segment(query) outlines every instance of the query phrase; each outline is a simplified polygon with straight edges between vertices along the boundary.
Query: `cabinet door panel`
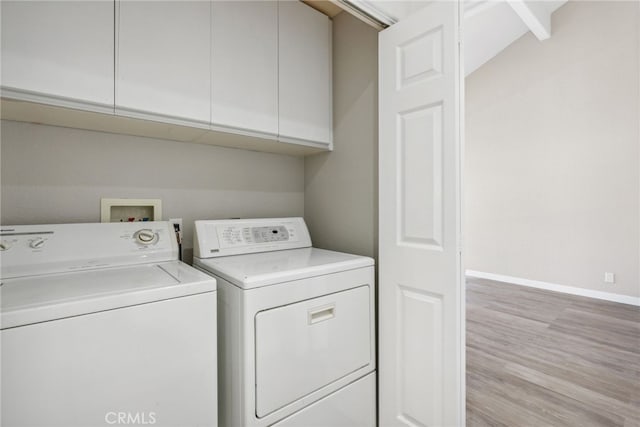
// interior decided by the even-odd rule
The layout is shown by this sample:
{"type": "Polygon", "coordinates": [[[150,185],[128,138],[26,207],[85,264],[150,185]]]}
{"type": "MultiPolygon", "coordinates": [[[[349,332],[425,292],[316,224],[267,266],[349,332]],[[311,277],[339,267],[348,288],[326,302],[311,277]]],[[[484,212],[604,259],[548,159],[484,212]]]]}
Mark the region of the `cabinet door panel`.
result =
{"type": "Polygon", "coordinates": [[[328,18],[324,15],[298,1],[279,1],[279,132],[281,137],[302,139],[316,142],[331,143],[332,136],[331,49],[331,24],[328,18]]]}
{"type": "Polygon", "coordinates": [[[212,124],[266,133],[276,136],[278,132],[278,5],[276,1],[213,1],[212,9],[212,124]]]}
{"type": "Polygon", "coordinates": [[[42,95],[98,104],[113,107],[114,99],[114,75],[113,71],[114,51],[114,1],[2,1],[1,37],[2,67],[2,87],[37,93],[42,95]]]}
{"type": "Polygon", "coordinates": [[[123,1],[118,3],[118,36],[116,70],[116,109],[131,110],[170,116],[208,124],[210,119],[210,3],[203,1],[123,1]]]}

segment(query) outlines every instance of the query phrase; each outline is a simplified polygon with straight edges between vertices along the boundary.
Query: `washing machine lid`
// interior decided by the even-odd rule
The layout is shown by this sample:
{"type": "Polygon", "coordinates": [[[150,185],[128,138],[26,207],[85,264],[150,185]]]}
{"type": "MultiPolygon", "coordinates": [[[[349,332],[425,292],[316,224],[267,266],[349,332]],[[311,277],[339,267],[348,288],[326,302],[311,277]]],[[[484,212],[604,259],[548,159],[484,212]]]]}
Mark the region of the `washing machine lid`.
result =
{"type": "Polygon", "coordinates": [[[215,279],[179,261],[171,261],[160,263],[154,263],[54,274],[5,279],[0,287],[1,328],[5,329],[64,318],[198,294],[217,290],[215,279]]]}
{"type": "Polygon", "coordinates": [[[221,257],[208,259],[194,258],[194,266],[224,279],[243,289],[250,289],[284,282],[360,268],[374,266],[373,258],[314,248],[295,249],[221,257]]]}

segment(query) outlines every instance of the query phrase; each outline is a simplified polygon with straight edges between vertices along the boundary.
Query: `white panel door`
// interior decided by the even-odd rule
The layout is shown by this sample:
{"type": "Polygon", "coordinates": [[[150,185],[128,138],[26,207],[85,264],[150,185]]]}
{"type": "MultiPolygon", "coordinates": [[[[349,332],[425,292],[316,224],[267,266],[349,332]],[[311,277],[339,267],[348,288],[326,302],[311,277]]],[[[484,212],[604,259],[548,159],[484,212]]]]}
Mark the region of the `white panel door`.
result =
{"type": "Polygon", "coordinates": [[[213,1],[212,6],[212,46],[211,61],[212,83],[212,124],[244,130],[255,131],[277,136],[278,130],[278,1],[213,1]]]}
{"type": "Polygon", "coordinates": [[[332,100],[331,23],[327,16],[298,1],[284,0],[279,2],[279,132],[282,140],[293,139],[328,144],[332,143],[332,100]]]}
{"type": "Polygon", "coordinates": [[[65,104],[54,100],[70,100],[98,104],[112,110],[114,101],[113,70],[114,48],[113,36],[114,28],[114,1],[2,1],[1,38],[2,65],[1,82],[3,88],[50,97],[54,104],[65,104]]]}
{"type": "Polygon", "coordinates": [[[210,39],[211,10],[209,1],[145,1],[123,0],[117,3],[117,23],[116,87],[115,100],[117,113],[149,113],[185,119],[189,121],[209,125],[211,108],[210,39]]]}
{"type": "Polygon", "coordinates": [[[380,426],[460,426],[465,424],[464,351],[464,296],[461,263],[460,221],[461,199],[461,143],[460,122],[461,96],[459,32],[459,6],[457,2],[436,1],[379,34],[379,131],[379,322],[380,426]]]}

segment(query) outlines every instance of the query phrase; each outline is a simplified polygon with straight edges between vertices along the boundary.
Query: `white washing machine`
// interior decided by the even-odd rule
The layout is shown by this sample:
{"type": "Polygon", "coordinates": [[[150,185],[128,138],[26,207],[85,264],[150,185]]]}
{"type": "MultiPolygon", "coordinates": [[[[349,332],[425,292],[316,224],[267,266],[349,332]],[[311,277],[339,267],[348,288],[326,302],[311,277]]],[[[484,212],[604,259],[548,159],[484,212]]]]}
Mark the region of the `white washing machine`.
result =
{"type": "Polygon", "coordinates": [[[217,426],[217,408],[216,282],[213,278],[179,261],[176,240],[171,224],[167,222],[6,226],[1,228],[1,370],[1,424],[5,426],[78,427],[118,425],[190,426],[217,426]]]}
{"type": "Polygon", "coordinates": [[[250,426],[347,427],[376,425],[374,263],[371,258],[312,248],[308,230],[302,218],[195,221],[194,266],[215,276],[218,283],[219,390],[219,425],[229,427],[250,426]]]}

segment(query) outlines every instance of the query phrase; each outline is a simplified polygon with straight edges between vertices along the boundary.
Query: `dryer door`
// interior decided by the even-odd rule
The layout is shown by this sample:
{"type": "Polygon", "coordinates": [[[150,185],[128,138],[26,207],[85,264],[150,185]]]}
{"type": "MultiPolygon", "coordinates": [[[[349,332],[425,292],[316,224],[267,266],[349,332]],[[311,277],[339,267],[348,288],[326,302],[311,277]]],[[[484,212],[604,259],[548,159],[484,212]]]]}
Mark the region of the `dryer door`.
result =
{"type": "Polygon", "coordinates": [[[368,285],[260,312],[255,316],[256,336],[256,415],[261,418],[371,363],[374,349],[370,340],[370,324],[373,320],[373,315],[370,311],[370,291],[368,285]]]}

